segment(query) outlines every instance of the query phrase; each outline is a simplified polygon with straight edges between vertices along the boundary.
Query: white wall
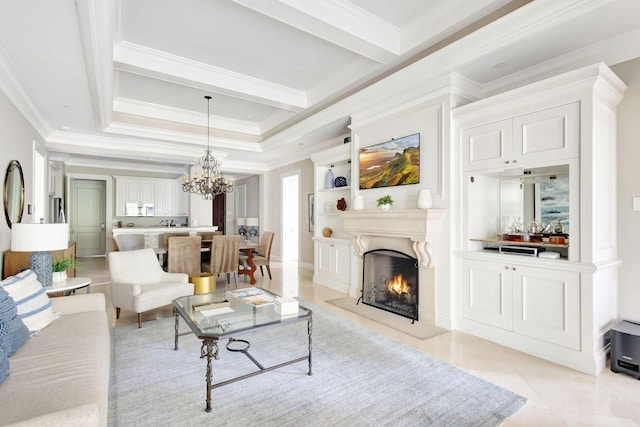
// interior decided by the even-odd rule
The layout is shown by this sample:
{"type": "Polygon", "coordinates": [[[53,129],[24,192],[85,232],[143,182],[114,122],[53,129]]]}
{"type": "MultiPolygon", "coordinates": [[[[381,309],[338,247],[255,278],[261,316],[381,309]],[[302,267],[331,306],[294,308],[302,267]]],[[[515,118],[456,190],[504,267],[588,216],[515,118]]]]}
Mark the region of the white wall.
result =
{"type": "Polygon", "coordinates": [[[618,314],[621,319],[640,321],[640,211],[632,211],[632,198],[640,196],[640,59],[640,58],[617,65],[610,68],[628,85],[622,101],[618,106],[617,185],[617,200],[618,222],[617,226],[618,242],[618,256],[623,262],[619,269],[619,276],[618,281],[619,287],[618,314]]]}
{"type": "MultiPolygon", "coordinates": [[[[33,140],[42,144],[42,139],[33,127],[26,121],[22,115],[7,98],[4,93],[0,91],[0,135],[0,167],[3,189],[7,166],[11,160],[18,160],[22,166],[25,182],[25,201],[22,222],[33,222],[32,215],[27,215],[27,205],[33,205],[33,140]]],[[[10,239],[11,231],[6,222],[3,209],[0,221],[0,251],[10,250],[10,239]]],[[[4,261],[0,259],[0,267],[4,261]]]]}

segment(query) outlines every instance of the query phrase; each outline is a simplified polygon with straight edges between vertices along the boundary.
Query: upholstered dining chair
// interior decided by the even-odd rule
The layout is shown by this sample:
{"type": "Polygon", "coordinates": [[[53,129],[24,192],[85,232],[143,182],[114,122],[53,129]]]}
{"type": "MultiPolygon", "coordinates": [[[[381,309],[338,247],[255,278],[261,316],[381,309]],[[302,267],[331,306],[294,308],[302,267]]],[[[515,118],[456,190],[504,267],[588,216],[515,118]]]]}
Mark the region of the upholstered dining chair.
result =
{"type": "Polygon", "coordinates": [[[194,290],[193,284],[188,282],[188,275],[183,273],[169,273],[164,271],[158,263],[155,252],[152,248],[138,250],[110,252],[108,255],[111,286],[112,303],[116,309],[116,319],[118,319],[123,308],[137,313],[139,329],[142,325],[142,313],[150,310],[168,305],[175,299],[179,297],[193,294],[194,290]]]}
{"type": "Polygon", "coordinates": [[[238,272],[240,235],[214,235],[212,239],[211,254],[209,263],[202,263],[202,271],[218,275],[223,274],[227,274],[227,284],[230,284],[230,274],[234,274],[236,289],[238,286],[238,272]]]}
{"type": "Polygon", "coordinates": [[[167,266],[167,271],[171,273],[185,273],[191,276],[200,274],[201,270],[201,236],[180,236],[178,237],[169,237],[168,242],[167,253],[168,257],[167,266]]]}
{"type": "Polygon", "coordinates": [[[107,236],[107,243],[108,251],[111,252],[118,251],[120,250],[116,238],[113,236],[107,236]]]}
{"type": "Polygon", "coordinates": [[[132,234],[122,234],[118,235],[117,239],[117,243],[120,251],[128,251],[132,250],[143,249],[145,245],[144,234],[139,234],[136,233],[132,234]]]}
{"type": "MultiPolygon", "coordinates": [[[[253,260],[254,265],[259,266],[262,276],[264,276],[263,267],[264,265],[268,271],[269,279],[272,280],[272,277],[270,269],[270,257],[272,245],[275,234],[274,232],[266,231],[261,234],[260,247],[259,247],[256,255],[253,255],[252,262],[253,260]]],[[[246,255],[240,255],[239,260],[240,260],[240,264],[247,267],[248,259],[246,255]]]]}

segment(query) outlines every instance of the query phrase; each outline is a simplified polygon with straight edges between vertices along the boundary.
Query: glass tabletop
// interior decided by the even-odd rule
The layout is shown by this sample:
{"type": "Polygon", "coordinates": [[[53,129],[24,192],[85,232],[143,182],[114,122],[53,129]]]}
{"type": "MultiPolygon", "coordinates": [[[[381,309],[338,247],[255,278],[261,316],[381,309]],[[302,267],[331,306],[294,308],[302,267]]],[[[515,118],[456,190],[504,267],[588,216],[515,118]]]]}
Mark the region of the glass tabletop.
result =
{"type": "Polygon", "coordinates": [[[173,301],[172,304],[195,334],[201,337],[219,337],[267,326],[299,321],[310,318],[312,311],[298,304],[297,311],[287,315],[281,315],[276,309],[276,300],[279,296],[261,288],[251,287],[182,297],[173,301]]]}

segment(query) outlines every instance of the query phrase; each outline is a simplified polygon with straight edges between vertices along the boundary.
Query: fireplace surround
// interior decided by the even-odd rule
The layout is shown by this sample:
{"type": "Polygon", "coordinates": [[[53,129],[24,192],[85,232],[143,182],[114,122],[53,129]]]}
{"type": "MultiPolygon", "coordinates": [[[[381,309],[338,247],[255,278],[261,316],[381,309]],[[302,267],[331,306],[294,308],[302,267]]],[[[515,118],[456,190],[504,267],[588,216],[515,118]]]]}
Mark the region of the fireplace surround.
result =
{"type": "MultiPolygon", "coordinates": [[[[378,249],[382,249],[404,253],[411,257],[415,256],[418,267],[418,293],[419,297],[417,318],[422,322],[435,324],[435,277],[434,270],[436,265],[435,248],[435,241],[441,229],[445,211],[437,209],[419,210],[366,211],[348,211],[340,213],[345,228],[353,237],[353,243],[355,247],[355,258],[351,264],[351,268],[356,270],[360,276],[365,253],[378,249]]],[[[360,296],[362,281],[352,281],[349,293],[355,297],[360,296]]]]}

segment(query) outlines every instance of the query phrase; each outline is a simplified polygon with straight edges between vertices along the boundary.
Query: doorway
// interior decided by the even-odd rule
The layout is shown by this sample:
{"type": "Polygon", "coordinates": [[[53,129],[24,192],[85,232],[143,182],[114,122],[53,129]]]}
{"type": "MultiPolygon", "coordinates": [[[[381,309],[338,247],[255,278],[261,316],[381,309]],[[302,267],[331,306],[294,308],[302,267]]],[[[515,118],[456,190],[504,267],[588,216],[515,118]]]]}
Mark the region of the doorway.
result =
{"type": "Polygon", "coordinates": [[[70,223],[70,230],[72,238],[76,243],[76,257],[104,256],[106,251],[106,181],[96,180],[75,179],[71,181],[72,203],[70,223]]]}
{"type": "Polygon", "coordinates": [[[295,171],[286,175],[282,175],[282,205],[281,209],[282,213],[282,262],[298,261],[299,224],[299,185],[300,171],[295,171]]]}

